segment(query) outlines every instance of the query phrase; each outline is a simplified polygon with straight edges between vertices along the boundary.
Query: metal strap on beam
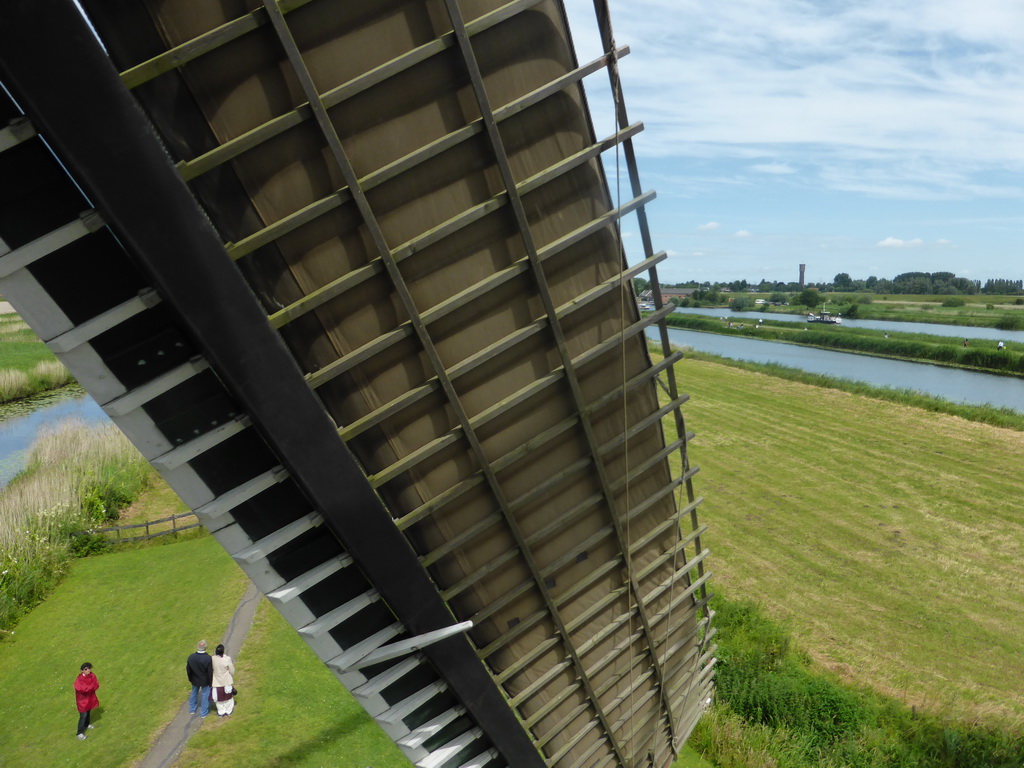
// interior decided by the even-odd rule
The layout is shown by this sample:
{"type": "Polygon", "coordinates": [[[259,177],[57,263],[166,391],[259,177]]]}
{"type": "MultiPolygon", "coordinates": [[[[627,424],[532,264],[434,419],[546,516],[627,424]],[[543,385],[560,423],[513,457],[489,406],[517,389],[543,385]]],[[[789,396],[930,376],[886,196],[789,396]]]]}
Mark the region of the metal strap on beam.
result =
{"type": "Polygon", "coordinates": [[[313,528],[322,524],[323,520],[319,513],[312,512],[274,531],[248,547],[232,555],[234,559],[240,563],[252,564],[267,557],[275,551],[313,528]]]}
{"type": "Polygon", "coordinates": [[[7,126],[0,128],[0,153],[32,138],[37,135],[34,127],[31,122],[27,117],[21,116],[12,119],[7,126]]]}
{"type": "Polygon", "coordinates": [[[196,357],[185,363],[121,396],[102,405],[105,412],[112,416],[123,416],[138,408],[210,367],[204,359],[196,357]]]}
{"type": "Polygon", "coordinates": [[[94,209],[81,213],[79,218],[20,247],[5,253],[0,253],[0,278],[8,277],[15,271],[29,266],[39,259],[103,227],[105,223],[100,215],[94,209]]]}
{"type": "Polygon", "coordinates": [[[151,461],[155,467],[165,470],[172,470],[190,461],[231,437],[251,426],[251,421],[246,415],[240,415],[231,421],[216,428],[188,442],[173,449],[151,461]]]}
{"type": "Polygon", "coordinates": [[[228,514],[231,510],[262,492],[285,480],[289,475],[283,467],[276,467],[219,496],[210,502],[195,509],[194,512],[208,530],[215,531],[232,521],[228,519],[228,514]]]}
{"type": "Polygon", "coordinates": [[[286,603],[299,596],[304,592],[340,570],[352,564],[353,560],[348,554],[343,554],[328,560],[322,564],[302,574],[286,584],[267,594],[268,598],[275,602],[286,603]]]}
{"type": "Polygon", "coordinates": [[[56,353],[66,353],[132,317],[160,303],[161,299],[152,289],[146,289],[137,296],[45,342],[56,353]]]}

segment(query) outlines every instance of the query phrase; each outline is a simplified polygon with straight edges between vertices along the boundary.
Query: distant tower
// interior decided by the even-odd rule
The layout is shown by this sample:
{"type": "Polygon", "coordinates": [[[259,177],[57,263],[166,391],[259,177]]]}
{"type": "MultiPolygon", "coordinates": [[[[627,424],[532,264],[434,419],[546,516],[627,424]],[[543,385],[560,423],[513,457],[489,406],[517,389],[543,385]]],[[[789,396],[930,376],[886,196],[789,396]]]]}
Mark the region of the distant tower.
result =
{"type": "Polygon", "coordinates": [[[802,289],[805,285],[805,270],[806,264],[799,264],[799,284],[802,289]]]}

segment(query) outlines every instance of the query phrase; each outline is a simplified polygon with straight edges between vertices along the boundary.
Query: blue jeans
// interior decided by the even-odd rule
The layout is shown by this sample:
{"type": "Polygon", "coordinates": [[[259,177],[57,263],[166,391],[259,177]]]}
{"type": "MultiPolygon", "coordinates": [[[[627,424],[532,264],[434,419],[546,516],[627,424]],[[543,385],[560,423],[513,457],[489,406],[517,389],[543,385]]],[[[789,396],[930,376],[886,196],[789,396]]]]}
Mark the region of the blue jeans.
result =
{"type": "Polygon", "coordinates": [[[209,714],[211,685],[201,686],[193,685],[188,701],[190,713],[195,713],[197,708],[197,703],[199,706],[199,713],[203,718],[209,714]]]}

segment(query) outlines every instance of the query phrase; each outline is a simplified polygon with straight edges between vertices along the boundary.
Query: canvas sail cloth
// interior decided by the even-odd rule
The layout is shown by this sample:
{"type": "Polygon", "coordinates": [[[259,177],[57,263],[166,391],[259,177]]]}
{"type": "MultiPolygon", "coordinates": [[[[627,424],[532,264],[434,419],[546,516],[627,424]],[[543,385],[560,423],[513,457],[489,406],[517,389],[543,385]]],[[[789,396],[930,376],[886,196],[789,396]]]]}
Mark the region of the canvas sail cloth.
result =
{"type": "Polygon", "coordinates": [[[663,425],[685,398],[661,404],[612,210],[644,203],[610,199],[597,151],[563,10],[558,2],[475,0],[249,3],[238,0],[95,1],[82,3],[126,85],[137,98],[269,321],[284,342],[373,489],[457,620],[473,620],[469,641],[548,766],[667,766],[697,720],[712,679],[703,559],[680,417],[663,425]]]}

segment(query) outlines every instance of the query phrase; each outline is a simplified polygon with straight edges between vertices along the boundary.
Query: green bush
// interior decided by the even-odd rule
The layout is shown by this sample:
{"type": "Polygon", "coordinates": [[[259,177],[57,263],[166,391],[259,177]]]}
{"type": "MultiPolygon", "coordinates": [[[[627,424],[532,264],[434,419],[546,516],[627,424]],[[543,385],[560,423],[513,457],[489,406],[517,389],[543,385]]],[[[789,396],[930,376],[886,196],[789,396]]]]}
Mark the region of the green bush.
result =
{"type": "Polygon", "coordinates": [[[1017,315],[1006,315],[998,320],[995,324],[995,328],[1002,330],[1020,330],[1024,329],[1024,317],[1017,315]]]}
{"type": "Polygon", "coordinates": [[[953,296],[943,300],[940,306],[947,307],[964,307],[966,304],[965,300],[961,297],[957,296],[953,296]]]}
{"type": "Polygon", "coordinates": [[[929,713],[917,713],[901,703],[868,690],[855,689],[817,668],[802,654],[792,648],[787,630],[771,620],[751,601],[729,601],[717,595],[711,600],[716,613],[718,652],[716,705],[700,722],[689,743],[715,764],[749,768],[764,766],[871,768],[1007,768],[1024,764],[1024,732],[949,720],[929,713]]]}
{"type": "Polygon", "coordinates": [[[100,554],[107,551],[111,548],[111,542],[107,537],[99,533],[92,533],[84,532],[82,533],[77,533],[70,538],[69,545],[69,552],[74,557],[86,557],[92,555],[100,554]]]}

